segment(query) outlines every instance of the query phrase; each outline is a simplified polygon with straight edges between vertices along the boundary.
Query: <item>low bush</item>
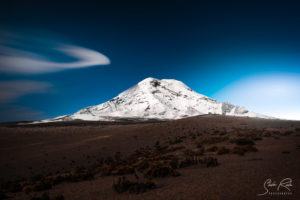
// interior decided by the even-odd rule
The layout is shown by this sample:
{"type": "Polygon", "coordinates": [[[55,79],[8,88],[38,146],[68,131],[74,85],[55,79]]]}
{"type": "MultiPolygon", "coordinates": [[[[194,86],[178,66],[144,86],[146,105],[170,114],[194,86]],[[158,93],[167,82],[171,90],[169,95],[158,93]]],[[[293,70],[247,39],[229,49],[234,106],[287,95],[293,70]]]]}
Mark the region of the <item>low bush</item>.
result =
{"type": "Polygon", "coordinates": [[[186,157],[185,159],[180,161],[179,163],[179,167],[182,168],[198,164],[200,163],[200,159],[197,157],[186,157]]]}
{"type": "Polygon", "coordinates": [[[232,153],[240,155],[244,155],[246,152],[256,152],[258,151],[257,148],[254,147],[250,145],[245,145],[247,146],[238,146],[234,147],[231,151],[232,153]]]}
{"type": "Polygon", "coordinates": [[[245,138],[239,138],[235,140],[235,143],[238,145],[254,145],[255,144],[251,139],[245,138]]]}
{"type": "Polygon", "coordinates": [[[52,185],[48,182],[43,181],[39,181],[32,184],[26,185],[24,185],[22,191],[26,193],[27,194],[34,191],[39,191],[48,190],[52,188],[52,185]]]}
{"type": "Polygon", "coordinates": [[[134,173],[134,167],[130,165],[122,165],[117,167],[116,167],[114,171],[112,171],[112,174],[115,175],[121,175],[130,174],[134,173]]]}
{"type": "Polygon", "coordinates": [[[217,158],[210,157],[206,157],[206,158],[201,159],[201,163],[205,164],[207,168],[208,167],[215,167],[219,165],[217,158]]]}
{"type": "Polygon", "coordinates": [[[143,171],[143,173],[145,177],[154,178],[161,177],[174,176],[178,176],[181,174],[175,170],[169,165],[164,165],[160,163],[156,162],[153,163],[150,163],[149,167],[143,171]]]}
{"type": "Polygon", "coordinates": [[[155,188],[155,183],[149,180],[143,182],[133,181],[127,180],[125,176],[121,177],[119,177],[117,183],[114,183],[112,187],[114,191],[115,191],[118,193],[123,193],[128,191],[131,193],[140,193],[145,192],[151,189],[155,188]]]}
{"type": "Polygon", "coordinates": [[[272,133],[268,131],[264,131],[262,134],[263,137],[269,137],[273,134],[272,133]]]}
{"type": "Polygon", "coordinates": [[[218,146],[216,153],[219,155],[227,154],[231,151],[229,149],[223,146],[219,147],[218,146]]]}

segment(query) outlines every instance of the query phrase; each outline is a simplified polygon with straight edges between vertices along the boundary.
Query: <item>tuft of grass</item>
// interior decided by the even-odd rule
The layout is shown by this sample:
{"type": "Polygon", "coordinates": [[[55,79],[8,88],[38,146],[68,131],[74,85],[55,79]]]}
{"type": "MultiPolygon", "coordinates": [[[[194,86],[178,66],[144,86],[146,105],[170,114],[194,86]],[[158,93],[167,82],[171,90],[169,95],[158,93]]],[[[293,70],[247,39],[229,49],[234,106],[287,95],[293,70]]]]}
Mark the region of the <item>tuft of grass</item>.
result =
{"type": "Polygon", "coordinates": [[[128,191],[131,193],[136,193],[136,194],[145,192],[156,187],[155,183],[149,180],[142,182],[133,181],[127,180],[127,179],[124,175],[123,177],[119,177],[117,183],[114,183],[112,187],[115,192],[119,193],[123,193],[128,191]]]}
{"type": "Polygon", "coordinates": [[[201,161],[199,158],[195,157],[186,157],[185,159],[180,161],[179,163],[179,167],[182,168],[188,167],[190,166],[199,164],[201,161]]]}
{"type": "Polygon", "coordinates": [[[36,182],[32,184],[24,185],[22,189],[22,191],[26,193],[27,194],[34,191],[39,191],[48,190],[52,188],[52,187],[51,183],[44,181],[39,181],[37,182],[36,182]]]}
{"type": "Polygon", "coordinates": [[[113,172],[112,170],[112,174],[114,175],[118,175],[133,174],[134,172],[134,167],[130,165],[122,165],[117,167],[116,168],[113,172]]]}
{"type": "Polygon", "coordinates": [[[182,168],[190,166],[199,164],[203,164],[207,166],[205,167],[214,167],[219,165],[217,158],[209,157],[201,158],[203,159],[196,157],[186,157],[185,160],[181,161],[180,166],[182,168]]]}
{"type": "Polygon", "coordinates": [[[152,162],[154,163],[150,163],[149,167],[143,171],[143,173],[145,177],[154,178],[160,177],[175,176],[179,176],[180,174],[180,173],[173,169],[171,165],[163,165],[158,162],[152,162]]]}

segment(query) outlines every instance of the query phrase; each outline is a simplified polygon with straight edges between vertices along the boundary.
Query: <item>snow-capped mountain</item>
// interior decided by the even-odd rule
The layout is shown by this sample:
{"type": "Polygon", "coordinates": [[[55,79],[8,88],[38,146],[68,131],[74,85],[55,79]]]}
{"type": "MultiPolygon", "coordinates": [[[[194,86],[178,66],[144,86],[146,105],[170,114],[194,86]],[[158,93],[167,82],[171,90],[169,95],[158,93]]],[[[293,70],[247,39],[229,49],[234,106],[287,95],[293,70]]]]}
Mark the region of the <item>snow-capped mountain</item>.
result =
{"type": "Polygon", "coordinates": [[[118,95],[118,96],[102,104],[84,108],[73,114],[59,117],[48,120],[44,120],[44,122],[55,121],[84,120],[90,120],[95,121],[99,120],[104,121],[112,121],[123,118],[156,119],[178,119],[193,116],[207,114],[215,114],[237,116],[243,116],[265,118],[270,118],[270,117],[249,111],[241,106],[236,106],[229,103],[220,103],[215,100],[191,90],[190,88],[180,81],[172,79],[163,79],[147,78],[142,81],[118,95]]]}

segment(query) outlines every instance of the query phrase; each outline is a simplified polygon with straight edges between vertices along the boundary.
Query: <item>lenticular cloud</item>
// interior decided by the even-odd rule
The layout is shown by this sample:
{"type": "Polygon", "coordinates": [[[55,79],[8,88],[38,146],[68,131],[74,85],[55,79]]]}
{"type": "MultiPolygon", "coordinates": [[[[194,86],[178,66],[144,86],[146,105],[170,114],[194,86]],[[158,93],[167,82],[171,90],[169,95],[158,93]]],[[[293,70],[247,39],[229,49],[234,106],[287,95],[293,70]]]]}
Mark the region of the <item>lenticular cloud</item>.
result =
{"type": "Polygon", "coordinates": [[[60,71],[65,69],[80,68],[101,65],[106,65],[110,63],[109,58],[102,54],[94,50],[74,45],[67,44],[59,42],[50,42],[45,39],[34,39],[18,36],[20,37],[5,37],[0,39],[0,73],[7,73],[30,74],[37,74],[60,71]]]}

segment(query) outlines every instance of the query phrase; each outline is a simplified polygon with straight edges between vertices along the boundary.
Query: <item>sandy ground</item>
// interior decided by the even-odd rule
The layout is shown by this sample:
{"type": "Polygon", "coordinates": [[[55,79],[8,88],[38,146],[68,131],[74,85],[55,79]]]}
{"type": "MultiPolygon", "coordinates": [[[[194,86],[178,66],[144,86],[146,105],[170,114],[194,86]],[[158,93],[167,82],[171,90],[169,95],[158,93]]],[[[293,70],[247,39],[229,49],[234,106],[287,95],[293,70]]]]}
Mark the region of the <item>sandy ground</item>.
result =
{"type": "MultiPolygon", "coordinates": [[[[177,177],[172,176],[153,178],[152,181],[156,184],[155,188],[145,192],[137,194],[126,192],[120,194],[112,190],[112,185],[117,179],[118,175],[101,176],[96,174],[94,179],[76,182],[64,182],[53,186],[51,190],[46,190],[52,199],[61,193],[65,199],[79,200],[90,199],[184,199],[300,199],[300,130],[300,122],[242,118],[218,116],[202,116],[167,122],[143,124],[115,125],[67,126],[27,127],[0,127],[0,180],[2,184],[8,181],[23,181],[37,175],[45,176],[69,171],[80,166],[86,167],[97,165],[98,161],[108,156],[112,156],[119,152],[123,155],[129,155],[142,147],[153,147],[158,141],[162,144],[182,136],[186,138],[179,144],[169,146],[183,145],[187,149],[194,148],[194,142],[204,137],[236,137],[237,133],[241,137],[245,134],[251,134],[268,132],[272,135],[263,135],[262,140],[255,140],[255,146],[259,152],[248,152],[242,156],[232,153],[220,155],[214,152],[205,152],[203,156],[212,156],[218,159],[219,166],[213,167],[208,167],[201,165],[194,165],[178,169],[181,175],[177,177]],[[292,182],[289,195],[274,195],[268,194],[261,196],[256,195],[265,192],[264,183],[268,178],[277,183],[286,178],[290,178],[292,182]]],[[[12,199],[30,199],[34,196],[41,196],[44,191],[27,193],[23,192],[5,193],[12,199]]],[[[235,146],[228,141],[209,144],[203,143],[205,150],[214,145],[219,146],[224,145],[230,149],[235,146]]],[[[279,192],[288,192],[287,188],[280,187],[279,192]]],[[[275,187],[269,187],[269,192],[276,191],[275,187]]],[[[179,151],[173,151],[174,155],[181,155],[179,151]]]]}

